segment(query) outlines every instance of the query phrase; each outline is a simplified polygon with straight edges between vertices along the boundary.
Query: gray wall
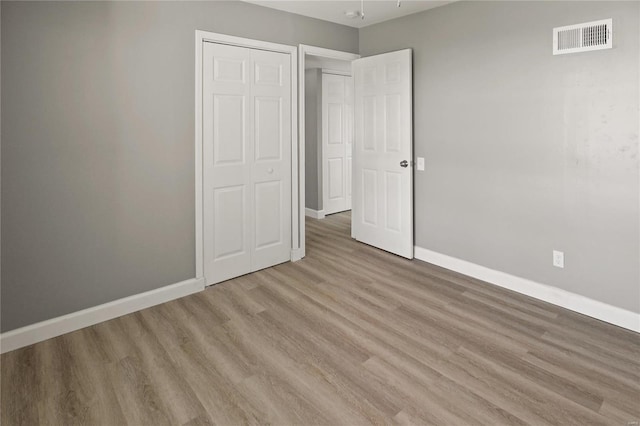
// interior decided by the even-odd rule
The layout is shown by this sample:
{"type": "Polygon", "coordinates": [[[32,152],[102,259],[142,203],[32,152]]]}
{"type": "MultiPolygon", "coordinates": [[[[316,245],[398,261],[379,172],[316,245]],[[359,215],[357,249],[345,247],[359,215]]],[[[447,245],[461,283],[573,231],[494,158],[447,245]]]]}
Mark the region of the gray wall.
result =
{"type": "Polygon", "coordinates": [[[321,98],[322,94],[321,89],[321,69],[317,68],[305,69],[305,206],[316,211],[322,210],[323,206],[322,181],[321,148],[322,150],[321,135],[322,118],[321,115],[321,98]]]}
{"type": "Polygon", "coordinates": [[[1,2],[2,214],[2,332],[194,277],[194,30],[200,29],[292,45],[301,43],[354,52],[358,49],[358,32],[354,29],[239,2],[1,2]]]}
{"type": "Polygon", "coordinates": [[[638,133],[639,129],[639,2],[463,2],[440,7],[423,13],[364,28],[360,32],[360,52],[363,56],[410,47],[414,49],[414,111],[415,155],[426,157],[426,171],[415,174],[415,239],[418,246],[573,292],[628,310],[640,312],[639,187],[638,133]],[[554,57],[551,53],[552,27],[613,17],[614,49],[554,57]],[[552,267],[552,249],[565,251],[565,269],[552,267]]]}

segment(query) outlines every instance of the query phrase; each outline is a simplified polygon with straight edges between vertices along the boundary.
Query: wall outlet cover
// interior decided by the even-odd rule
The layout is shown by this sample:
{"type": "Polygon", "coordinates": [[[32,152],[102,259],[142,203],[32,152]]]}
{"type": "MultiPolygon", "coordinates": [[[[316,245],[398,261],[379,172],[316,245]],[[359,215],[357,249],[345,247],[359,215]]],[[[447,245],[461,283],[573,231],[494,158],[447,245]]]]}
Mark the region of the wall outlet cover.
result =
{"type": "Polygon", "coordinates": [[[553,265],[556,267],[560,268],[564,268],[564,253],[560,251],[554,250],[553,251],[553,265]]]}

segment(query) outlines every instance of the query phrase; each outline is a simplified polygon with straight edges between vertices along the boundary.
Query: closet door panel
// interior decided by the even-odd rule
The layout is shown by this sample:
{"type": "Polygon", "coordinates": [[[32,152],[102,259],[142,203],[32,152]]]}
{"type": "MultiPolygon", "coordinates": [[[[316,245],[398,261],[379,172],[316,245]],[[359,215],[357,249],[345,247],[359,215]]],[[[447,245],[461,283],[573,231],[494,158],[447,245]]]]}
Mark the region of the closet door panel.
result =
{"type": "Polygon", "coordinates": [[[203,49],[203,124],[204,224],[204,267],[207,284],[212,284],[249,272],[251,263],[251,232],[247,224],[252,223],[251,195],[252,189],[250,184],[252,149],[252,113],[250,91],[250,53],[247,49],[205,42],[203,49]]]}
{"type": "Polygon", "coordinates": [[[205,42],[203,49],[203,113],[204,269],[207,284],[212,284],[290,260],[291,242],[291,118],[291,94],[290,55],[205,42]]]}

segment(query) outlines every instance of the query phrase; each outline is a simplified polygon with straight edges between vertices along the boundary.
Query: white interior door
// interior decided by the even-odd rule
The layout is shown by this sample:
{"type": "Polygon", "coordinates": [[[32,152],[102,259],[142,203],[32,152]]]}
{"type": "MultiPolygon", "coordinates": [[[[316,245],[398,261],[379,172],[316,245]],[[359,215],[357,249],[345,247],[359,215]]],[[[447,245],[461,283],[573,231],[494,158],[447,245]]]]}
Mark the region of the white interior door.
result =
{"type": "Polygon", "coordinates": [[[286,261],[290,259],[291,234],[291,105],[289,55],[213,43],[205,43],[203,49],[203,189],[204,273],[209,285],[286,261]]]}
{"type": "Polygon", "coordinates": [[[252,172],[253,194],[252,208],[254,213],[252,257],[252,272],[261,269],[291,260],[291,129],[292,111],[291,107],[290,56],[286,54],[252,49],[252,104],[254,112],[254,130],[253,134],[254,152],[252,172]]]}
{"type": "Polygon", "coordinates": [[[331,214],[351,209],[351,164],[353,136],[352,131],[353,112],[350,103],[350,98],[352,78],[348,76],[322,73],[322,168],[323,208],[324,214],[331,214]]]}
{"type": "Polygon", "coordinates": [[[413,258],[413,200],[412,135],[412,51],[407,49],[389,53],[358,59],[353,62],[355,89],[355,142],[352,220],[353,234],[357,240],[408,258],[413,258]]]}

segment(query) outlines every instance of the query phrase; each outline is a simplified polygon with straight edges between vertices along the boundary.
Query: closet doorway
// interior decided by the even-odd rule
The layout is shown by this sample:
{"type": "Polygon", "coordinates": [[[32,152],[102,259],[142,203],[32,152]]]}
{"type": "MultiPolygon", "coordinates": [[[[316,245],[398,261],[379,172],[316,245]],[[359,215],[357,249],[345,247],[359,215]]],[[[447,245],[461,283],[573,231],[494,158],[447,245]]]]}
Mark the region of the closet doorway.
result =
{"type": "Polygon", "coordinates": [[[297,51],[294,47],[198,31],[196,37],[196,271],[210,285],[291,260],[299,248],[299,202],[297,124],[297,82],[296,73],[297,51]]]}

